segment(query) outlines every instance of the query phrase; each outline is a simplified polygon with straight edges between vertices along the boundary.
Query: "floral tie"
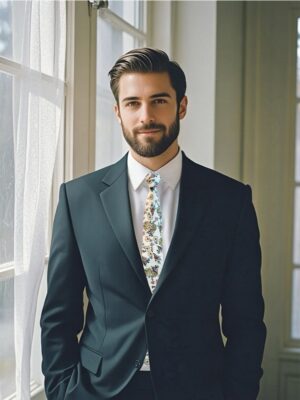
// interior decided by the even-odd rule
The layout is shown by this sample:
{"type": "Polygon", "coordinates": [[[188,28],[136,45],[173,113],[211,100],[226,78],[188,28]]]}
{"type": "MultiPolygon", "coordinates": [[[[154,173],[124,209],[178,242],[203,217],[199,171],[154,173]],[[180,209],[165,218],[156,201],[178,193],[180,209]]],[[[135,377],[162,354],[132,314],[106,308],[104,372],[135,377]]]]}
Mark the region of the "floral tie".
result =
{"type": "MultiPolygon", "coordinates": [[[[159,198],[157,188],[160,181],[160,175],[157,173],[149,173],[145,179],[149,188],[145,206],[143,222],[143,232],[141,256],[145,272],[151,291],[152,293],[156,286],[159,276],[160,268],[162,264],[162,217],[159,198]]],[[[147,351],[142,368],[144,370],[150,370],[149,352],[147,351]]]]}
{"type": "Polygon", "coordinates": [[[145,272],[151,291],[152,293],[156,286],[159,276],[160,268],[162,265],[162,217],[157,188],[161,178],[158,173],[149,173],[145,179],[149,187],[148,193],[145,206],[143,224],[143,232],[141,256],[145,272]]]}

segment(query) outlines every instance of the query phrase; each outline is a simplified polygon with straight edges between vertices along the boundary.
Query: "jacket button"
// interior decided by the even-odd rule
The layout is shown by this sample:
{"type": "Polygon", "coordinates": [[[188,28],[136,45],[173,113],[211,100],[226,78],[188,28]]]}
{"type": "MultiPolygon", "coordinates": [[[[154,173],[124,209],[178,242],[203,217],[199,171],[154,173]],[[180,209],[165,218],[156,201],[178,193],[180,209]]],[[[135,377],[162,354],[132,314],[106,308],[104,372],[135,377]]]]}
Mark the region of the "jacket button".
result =
{"type": "Polygon", "coordinates": [[[141,367],[142,365],[140,360],[136,360],[135,363],[135,368],[137,368],[137,369],[141,367]]]}

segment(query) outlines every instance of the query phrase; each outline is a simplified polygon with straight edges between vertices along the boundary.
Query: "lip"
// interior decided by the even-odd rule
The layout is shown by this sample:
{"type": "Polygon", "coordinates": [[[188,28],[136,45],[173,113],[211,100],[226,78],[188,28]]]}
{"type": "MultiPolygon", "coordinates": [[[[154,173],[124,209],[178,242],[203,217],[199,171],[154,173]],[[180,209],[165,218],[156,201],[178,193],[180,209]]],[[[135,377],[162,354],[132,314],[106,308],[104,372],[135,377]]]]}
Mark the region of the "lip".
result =
{"type": "Polygon", "coordinates": [[[146,134],[144,135],[150,134],[154,134],[160,132],[160,129],[156,129],[154,130],[147,130],[137,132],[140,134],[146,134]]]}

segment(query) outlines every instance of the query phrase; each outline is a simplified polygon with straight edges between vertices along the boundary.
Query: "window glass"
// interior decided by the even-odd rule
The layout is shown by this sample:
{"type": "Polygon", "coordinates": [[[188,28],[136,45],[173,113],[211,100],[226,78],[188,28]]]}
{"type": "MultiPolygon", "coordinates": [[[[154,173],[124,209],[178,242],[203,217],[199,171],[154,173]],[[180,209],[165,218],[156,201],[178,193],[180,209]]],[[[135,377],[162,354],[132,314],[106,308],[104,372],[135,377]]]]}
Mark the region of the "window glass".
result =
{"type": "Polygon", "coordinates": [[[295,179],[297,183],[300,183],[300,104],[297,105],[296,120],[296,132],[295,155],[295,179]]]}
{"type": "Polygon", "coordinates": [[[143,12],[144,2],[142,1],[127,0],[125,1],[114,0],[109,2],[109,9],[136,28],[145,31],[145,23],[143,16],[143,12]]]}
{"type": "Polygon", "coordinates": [[[25,18],[24,17],[26,10],[26,1],[8,1],[0,0],[0,56],[4,57],[16,62],[20,62],[22,54],[23,42],[24,22],[25,18]]]}
{"type": "Polygon", "coordinates": [[[12,109],[12,90],[13,80],[12,76],[0,72],[0,158],[0,186],[1,190],[0,203],[0,265],[6,263],[13,261],[13,247],[14,225],[14,159],[13,132],[12,109]]]}
{"type": "MultiPolygon", "coordinates": [[[[60,61],[53,63],[54,53],[58,53],[56,46],[63,45],[62,41],[59,39],[64,28],[60,23],[60,19],[56,18],[56,25],[54,30],[51,22],[54,20],[55,8],[52,6],[51,1],[35,1],[31,2],[21,1],[6,1],[0,0],[0,57],[4,57],[20,64],[20,62],[30,68],[51,76],[64,76],[64,71],[60,71],[60,61]],[[38,46],[32,46],[30,50],[26,53],[24,49],[24,36],[30,36],[30,41],[38,46]],[[31,18],[30,32],[24,24],[27,14],[30,10],[31,18]],[[39,48],[39,42],[43,42],[43,46],[39,48]],[[37,22],[43,19],[43,25],[37,22]],[[54,69],[55,65],[58,71],[54,69]]],[[[25,40],[29,38],[25,37],[25,40]]]]}
{"type": "Polygon", "coordinates": [[[12,26],[11,5],[9,1],[0,1],[0,56],[8,58],[12,58],[12,26]]]}
{"type": "Polygon", "coordinates": [[[295,339],[300,339],[300,311],[299,313],[300,307],[300,270],[299,268],[295,268],[293,274],[293,283],[292,294],[293,298],[292,315],[292,338],[295,339]]]}
{"type": "Polygon", "coordinates": [[[295,190],[294,212],[294,245],[293,243],[294,252],[293,261],[294,265],[296,265],[300,266],[300,187],[296,187],[295,190]]]}
{"type": "Polygon", "coordinates": [[[297,96],[299,99],[300,95],[300,20],[298,17],[297,26],[297,85],[296,90],[297,96]]]}
{"type": "Polygon", "coordinates": [[[300,184],[299,186],[300,180],[300,18],[298,18],[297,25],[297,65],[296,88],[297,99],[296,100],[296,121],[295,144],[295,174],[294,197],[294,212],[293,217],[294,221],[293,242],[293,264],[292,287],[292,301],[291,336],[295,339],[300,339],[300,261],[300,184]]]}
{"type": "Polygon", "coordinates": [[[7,280],[0,280],[0,327],[1,325],[0,334],[0,398],[3,399],[15,391],[15,369],[14,346],[14,332],[13,328],[14,314],[13,308],[14,288],[14,279],[9,279],[7,280]]]}

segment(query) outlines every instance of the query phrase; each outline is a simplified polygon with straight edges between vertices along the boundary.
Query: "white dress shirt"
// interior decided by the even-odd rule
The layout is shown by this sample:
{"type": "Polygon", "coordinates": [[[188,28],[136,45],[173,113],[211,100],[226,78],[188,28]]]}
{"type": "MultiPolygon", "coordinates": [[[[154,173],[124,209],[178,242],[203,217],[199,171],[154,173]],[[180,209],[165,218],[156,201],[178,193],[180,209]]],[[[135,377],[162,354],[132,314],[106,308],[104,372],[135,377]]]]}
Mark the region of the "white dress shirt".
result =
{"type": "MultiPolygon", "coordinates": [[[[163,224],[162,228],[163,244],[163,260],[165,260],[171,241],[173,234],[176,220],[179,195],[179,184],[182,168],[182,154],[180,149],[177,154],[172,160],[156,171],[160,174],[161,180],[158,186],[158,193],[160,200],[163,224]]],[[[152,171],[147,168],[134,159],[130,152],[128,155],[128,184],[133,224],[138,247],[141,255],[143,228],[143,220],[145,204],[148,191],[148,186],[145,180],[146,175],[152,171]]]]}

